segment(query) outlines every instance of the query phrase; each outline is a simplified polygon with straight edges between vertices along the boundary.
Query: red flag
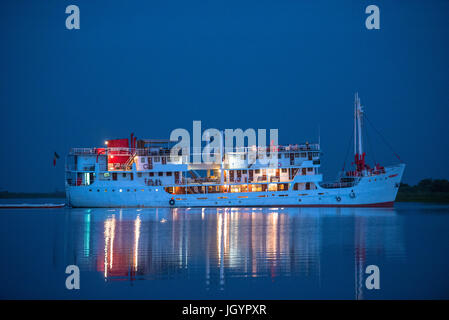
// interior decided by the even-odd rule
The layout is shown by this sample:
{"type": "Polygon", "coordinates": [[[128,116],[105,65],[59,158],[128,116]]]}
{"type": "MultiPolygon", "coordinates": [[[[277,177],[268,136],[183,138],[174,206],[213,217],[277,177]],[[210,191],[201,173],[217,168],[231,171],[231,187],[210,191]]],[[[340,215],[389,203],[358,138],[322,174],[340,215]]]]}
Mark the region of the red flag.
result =
{"type": "Polygon", "coordinates": [[[56,166],[56,160],[60,158],[58,154],[55,152],[54,153],[53,165],[56,166]]]}

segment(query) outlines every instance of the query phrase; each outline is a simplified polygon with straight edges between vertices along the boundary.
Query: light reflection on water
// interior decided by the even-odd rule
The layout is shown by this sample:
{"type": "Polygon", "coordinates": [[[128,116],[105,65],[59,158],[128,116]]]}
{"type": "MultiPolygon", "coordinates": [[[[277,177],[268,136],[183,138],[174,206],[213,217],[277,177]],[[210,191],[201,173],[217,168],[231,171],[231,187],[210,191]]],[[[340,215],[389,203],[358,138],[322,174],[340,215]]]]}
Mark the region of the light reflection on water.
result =
{"type": "Polygon", "coordinates": [[[394,209],[330,208],[240,208],[150,209],[4,209],[0,211],[0,298],[16,299],[282,299],[449,299],[449,210],[449,205],[410,203],[396,203],[394,209]],[[66,290],[66,266],[73,264],[80,266],[81,290],[66,290]],[[380,290],[367,290],[365,286],[367,265],[377,265],[380,269],[380,290]]]}
{"type": "Polygon", "coordinates": [[[69,252],[74,252],[74,263],[80,266],[81,270],[101,273],[106,281],[122,281],[178,279],[196,279],[195,286],[208,291],[226,291],[228,281],[243,279],[250,278],[269,279],[272,283],[278,279],[305,279],[322,289],[323,259],[328,266],[324,272],[333,268],[325,253],[352,261],[346,261],[352,268],[353,279],[349,279],[347,286],[353,286],[353,297],[341,297],[363,299],[365,272],[368,257],[373,256],[382,259],[401,261],[405,256],[404,241],[399,218],[394,209],[272,208],[212,208],[160,209],[70,209],[66,226],[71,240],[64,244],[69,252]]]}

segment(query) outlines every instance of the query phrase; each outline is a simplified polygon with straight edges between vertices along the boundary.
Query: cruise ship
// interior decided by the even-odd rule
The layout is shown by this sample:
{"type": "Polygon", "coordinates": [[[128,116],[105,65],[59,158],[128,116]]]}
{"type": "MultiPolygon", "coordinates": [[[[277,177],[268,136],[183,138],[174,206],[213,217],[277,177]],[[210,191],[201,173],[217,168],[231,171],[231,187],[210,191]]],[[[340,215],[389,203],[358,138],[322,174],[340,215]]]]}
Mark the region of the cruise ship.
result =
{"type": "Polygon", "coordinates": [[[402,163],[386,167],[376,164],[370,166],[366,163],[363,148],[362,133],[364,113],[357,94],[354,105],[354,160],[352,169],[341,173],[339,179],[333,182],[324,182],[320,172],[321,154],[320,144],[307,143],[294,145],[272,145],[264,147],[251,146],[231,149],[220,148],[218,152],[218,162],[208,163],[193,163],[190,156],[172,152],[173,141],[157,139],[137,139],[132,133],[130,138],[106,140],[106,147],[90,148],[72,148],[67,156],[65,180],[66,194],[69,205],[73,207],[250,207],[392,207],[406,166],[402,163]],[[275,166],[271,160],[267,165],[266,157],[276,155],[275,166]]]}

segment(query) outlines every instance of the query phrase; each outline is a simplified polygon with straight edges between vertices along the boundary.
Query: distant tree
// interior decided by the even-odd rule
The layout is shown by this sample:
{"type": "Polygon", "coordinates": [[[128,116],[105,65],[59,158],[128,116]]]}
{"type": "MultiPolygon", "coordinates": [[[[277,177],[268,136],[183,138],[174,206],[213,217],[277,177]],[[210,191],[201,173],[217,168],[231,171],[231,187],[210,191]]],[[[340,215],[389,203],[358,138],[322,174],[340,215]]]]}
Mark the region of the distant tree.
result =
{"type": "Polygon", "coordinates": [[[432,186],[431,188],[432,192],[449,192],[449,181],[444,179],[435,179],[437,180],[433,180],[432,186]]]}

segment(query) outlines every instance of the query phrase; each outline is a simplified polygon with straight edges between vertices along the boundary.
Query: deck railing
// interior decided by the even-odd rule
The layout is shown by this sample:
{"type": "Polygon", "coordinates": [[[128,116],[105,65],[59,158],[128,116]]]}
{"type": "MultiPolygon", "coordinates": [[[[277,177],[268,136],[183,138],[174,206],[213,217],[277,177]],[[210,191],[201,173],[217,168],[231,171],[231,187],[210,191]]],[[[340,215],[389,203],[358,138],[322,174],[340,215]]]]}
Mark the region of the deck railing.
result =
{"type": "MultiPolygon", "coordinates": [[[[175,149],[162,148],[158,151],[155,151],[149,148],[107,148],[70,148],[70,154],[75,155],[102,155],[106,154],[125,155],[130,155],[135,153],[139,156],[157,156],[170,155],[171,151],[174,150],[181,151],[181,149],[175,149]]],[[[224,148],[225,153],[259,153],[266,152],[264,153],[277,152],[306,151],[320,151],[320,147],[319,144],[298,144],[294,145],[282,145],[258,147],[254,146],[250,147],[234,148],[224,148]]],[[[190,148],[190,155],[197,154],[202,154],[203,152],[207,152],[207,148],[190,148]]],[[[219,154],[219,152],[214,154],[219,154]]]]}

